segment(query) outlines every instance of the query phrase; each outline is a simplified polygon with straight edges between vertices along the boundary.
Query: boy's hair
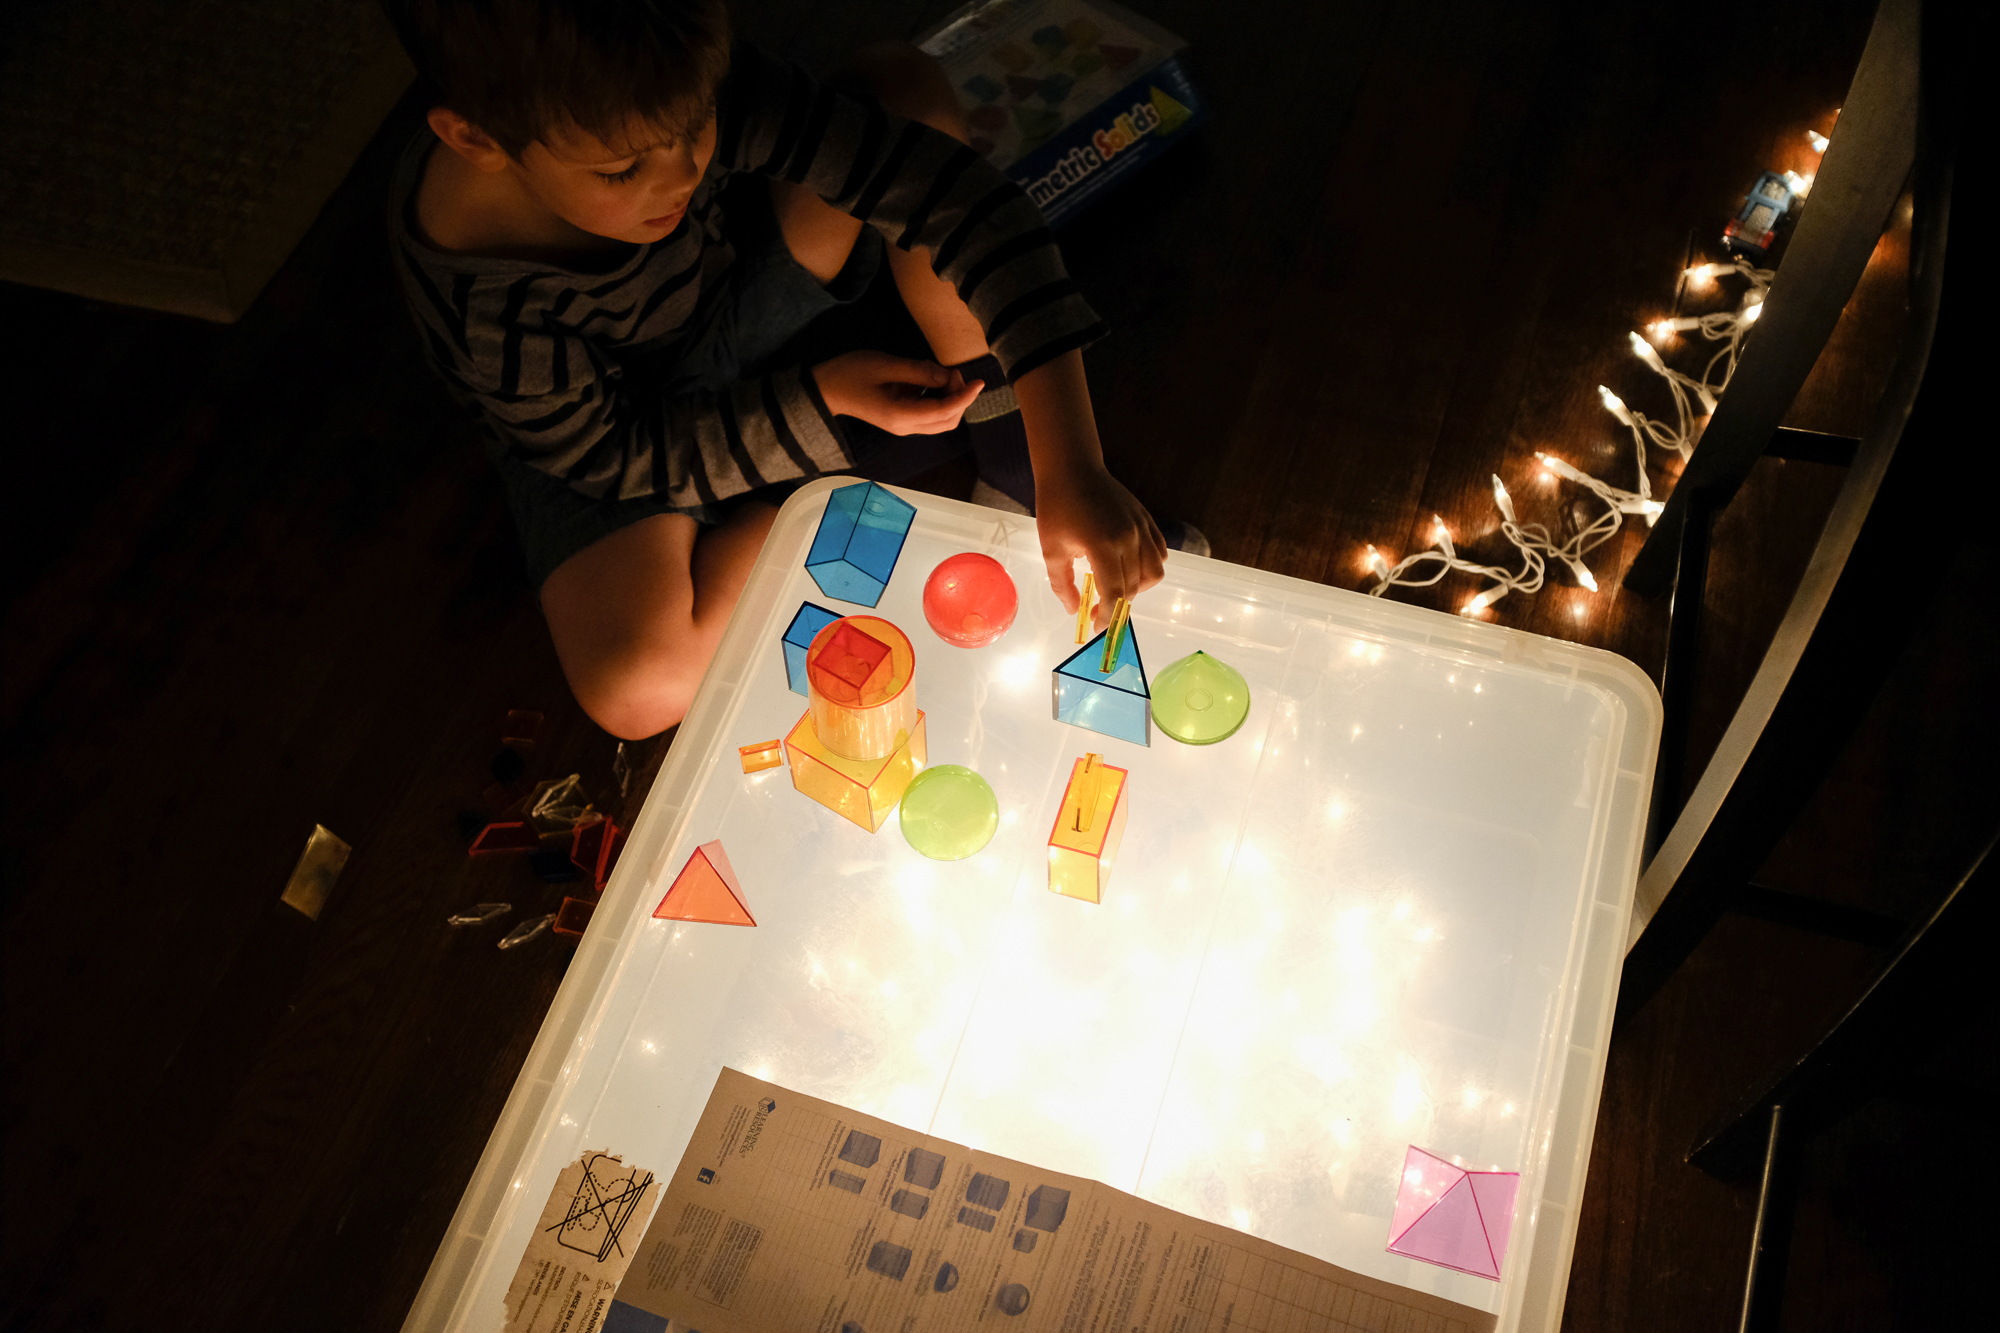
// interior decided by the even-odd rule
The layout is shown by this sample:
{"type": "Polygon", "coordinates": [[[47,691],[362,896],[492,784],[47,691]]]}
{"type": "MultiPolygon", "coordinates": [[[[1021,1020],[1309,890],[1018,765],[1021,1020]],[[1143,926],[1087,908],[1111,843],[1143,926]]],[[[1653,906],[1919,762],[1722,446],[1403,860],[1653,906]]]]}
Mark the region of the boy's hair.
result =
{"type": "Polygon", "coordinates": [[[489,135],[511,158],[573,125],[610,146],[620,146],[634,118],[677,135],[698,133],[730,60],[730,23],[722,0],[383,0],[385,9],[432,96],[489,135]]]}

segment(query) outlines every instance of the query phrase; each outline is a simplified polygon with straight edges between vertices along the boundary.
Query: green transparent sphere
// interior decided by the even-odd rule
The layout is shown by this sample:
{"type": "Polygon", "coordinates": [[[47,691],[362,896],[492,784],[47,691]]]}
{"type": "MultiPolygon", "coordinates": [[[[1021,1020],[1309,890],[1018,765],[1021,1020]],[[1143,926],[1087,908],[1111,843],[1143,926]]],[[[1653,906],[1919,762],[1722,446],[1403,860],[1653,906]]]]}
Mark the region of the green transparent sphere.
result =
{"type": "Polygon", "coordinates": [[[993,789],[979,774],[960,765],[942,764],[926,768],[913,779],[901,799],[899,817],[901,831],[912,848],[931,859],[948,861],[963,859],[981,851],[993,837],[999,822],[998,802],[993,789]]]}
{"type": "Polygon", "coordinates": [[[1157,725],[1171,737],[1186,744],[1203,745],[1219,742],[1234,734],[1246,719],[1250,705],[1250,691],[1243,676],[1227,664],[1198,651],[1167,666],[1150,682],[1152,715],[1157,725]]]}

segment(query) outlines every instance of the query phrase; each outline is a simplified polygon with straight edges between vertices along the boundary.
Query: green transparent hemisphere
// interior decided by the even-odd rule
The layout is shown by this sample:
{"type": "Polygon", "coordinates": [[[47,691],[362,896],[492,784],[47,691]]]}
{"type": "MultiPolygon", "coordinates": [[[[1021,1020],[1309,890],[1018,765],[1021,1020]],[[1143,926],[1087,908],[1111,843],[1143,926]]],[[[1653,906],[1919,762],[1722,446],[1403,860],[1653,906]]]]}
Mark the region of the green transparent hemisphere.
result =
{"type": "Polygon", "coordinates": [[[943,764],[926,768],[912,780],[901,800],[900,827],[910,847],[933,860],[961,860],[982,850],[993,837],[999,822],[998,802],[992,788],[979,774],[963,766],[943,764]]]}
{"type": "Polygon", "coordinates": [[[1243,676],[1227,664],[1198,651],[1167,666],[1151,683],[1151,709],[1154,722],[1171,737],[1186,744],[1204,745],[1219,742],[1234,734],[1246,719],[1250,705],[1250,691],[1243,676]]]}

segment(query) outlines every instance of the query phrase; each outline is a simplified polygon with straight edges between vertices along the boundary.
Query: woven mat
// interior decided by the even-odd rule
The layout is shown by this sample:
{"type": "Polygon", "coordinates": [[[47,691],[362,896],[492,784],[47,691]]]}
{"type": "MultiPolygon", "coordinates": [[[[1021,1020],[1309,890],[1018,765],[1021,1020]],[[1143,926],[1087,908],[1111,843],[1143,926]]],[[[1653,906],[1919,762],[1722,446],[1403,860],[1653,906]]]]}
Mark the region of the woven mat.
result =
{"type": "Polygon", "coordinates": [[[99,299],[230,321],[240,316],[292,249],[407,85],[412,72],[373,0],[15,0],[0,79],[0,277],[99,299]]]}

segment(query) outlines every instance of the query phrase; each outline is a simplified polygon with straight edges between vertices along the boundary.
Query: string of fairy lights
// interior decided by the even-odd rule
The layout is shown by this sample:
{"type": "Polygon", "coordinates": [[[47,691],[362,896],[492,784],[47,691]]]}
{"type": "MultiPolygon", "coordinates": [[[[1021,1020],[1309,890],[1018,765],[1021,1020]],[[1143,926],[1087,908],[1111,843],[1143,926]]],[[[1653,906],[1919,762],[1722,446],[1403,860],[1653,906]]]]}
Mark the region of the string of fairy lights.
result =
{"type": "MultiPolygon", "coordinates": [[[[1655,450],[1675,454],[1684,463],[1735,372],[1746,336],[1759,317],[1776,271],[1757,267],[1740,257],[1730,262],[1702,263],[1682,274],[1691,293],[1708,294],[1724,283],[1743,285],[1733,307],[1703,315],[1660,319],[1628,337],[1633,354],[1663,387],[1670,406],[1669,414],[1654,418],[1627,403],[1605,385],[1596,386],[1601,405],[1631,436],[1637,485],[1631,490],[1618,488],[1545,451],[1536,451],[1540,475],[1549,482],[1566,482],[1584,493],[1585,512],[1602,510],[1563,539],[1546,523],[1520,521],[1512,495],[1497,473],[1492,478],[1494,501],[1501,518],[1499,530],[1519,558],[1519,569],[1470,559],[1460,553],[1442,516],[1433,515],[1431,546],[1392,564],[1372,543],[1365,548],[1364,562],[1377,581],[1365,591],[1379,597],[1396,588],[1429,588],[1454,573],[1474,574],[1485,583],[1458,608],[1461,615],[1476,616],[1510,594],[1533,595],[1542,589],[1551,563],[1565,568],[1579,586],[1594,593],[1599,587],[1585,557],[1617,535],[1629,517],[1653,523],[1665,506],[1653,496],[1647,469],[1655,450]],[[1713,346],[1695,374],[1670,366],[1661,352],[1685,343],[1713,346]]],[[[1786,172],[1787,183],[1799,198],[1808,192],[1813,178],[1786,172]]],[[[1828,139],[1809,131],[1814,152],[1824,152],[1828,139]]]]}

